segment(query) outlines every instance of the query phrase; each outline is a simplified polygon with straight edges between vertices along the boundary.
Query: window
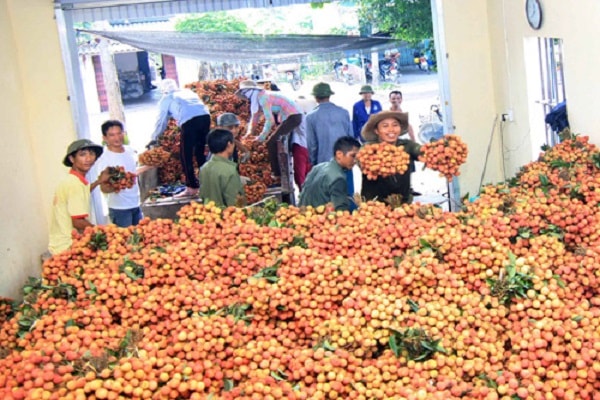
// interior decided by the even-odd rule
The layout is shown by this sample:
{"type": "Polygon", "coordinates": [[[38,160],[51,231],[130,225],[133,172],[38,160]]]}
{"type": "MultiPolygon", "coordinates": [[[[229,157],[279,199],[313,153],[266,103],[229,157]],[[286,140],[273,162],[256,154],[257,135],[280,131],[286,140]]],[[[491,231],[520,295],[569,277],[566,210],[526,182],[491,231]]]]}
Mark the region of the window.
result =
{"type": "MultiPolygon", "coordinates": [[[[538,38],[538,43],[541,73],[542,93],[542,97],[540,101],[544,108],[544,115],[547,115],[557,105],[565,100],[565,91],[563,75],[563,59],[562,40],[553,38],[538,38]]],[[[553,131],[550,125],[546,124],[546,143],[549,145],[555,145],[559,141],[558,136],[558,132],[553,131]]]]}
{"type": "Polygon", "coordinates": [[[532,157],[537,157],[540,147],[545,144],[552,146],[559,142],[558,132],[554,131],[550,125],[545,123],[545,117],[558,104],[566,100],[563,69],[564,65],[562,39],[534,37],[525,39],[525,57],[527,80],[529,111],[529,120],[531,141],[533,152],[532,157]]]}

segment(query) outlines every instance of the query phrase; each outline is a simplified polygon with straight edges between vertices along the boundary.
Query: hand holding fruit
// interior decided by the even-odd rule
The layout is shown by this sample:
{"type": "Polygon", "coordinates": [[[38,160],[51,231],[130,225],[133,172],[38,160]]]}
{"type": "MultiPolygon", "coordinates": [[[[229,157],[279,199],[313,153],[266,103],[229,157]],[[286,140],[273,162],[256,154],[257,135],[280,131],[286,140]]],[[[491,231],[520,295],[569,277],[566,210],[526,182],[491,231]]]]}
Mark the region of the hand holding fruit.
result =
{"type": "Polygon", "coordinates": [[[459,167],[466,161],[468,150],[466,145],[458,135],[450,134],[445,136],[441,139],[430,143],[424,144],[421,148],[422,154],[418,159],[424,163],[426,167],[438,171],[442,175],[449,179],[460,174],[459,167]]]}
{"type": "Polygon", "coordinates": [[[108,183],[110,182],[111,172],[111,167],[106,167],[100,174],[97,181],[100,184],[108,183]]]}
{"type": "Polygon", "coordinates": [[[126,171],[123,166],[115,166],[113,167],[109,167],[107,168],[109,176],[108,183],[110,183],[115,192],[119,192],[121,190],[131,188],[135,183],[136,174],[126,171]]]}
{"type": "Polygon", "coordinates": [[[148,166],[161,167],[165,165],[169,160],[171,156],[169,152],[164,150],[160,147],[155,147],[140,154],[139,159],[140,164],[148,166]]]}
{"type": "Polygon", "coordinates": [[[375,180],[380,177],[388,177],[393,175],[405,173],[408,169],[410,160],[410,156],[402,147],[398,147],[387,143],[383,142],[379,143],[365,145],[359,151],[357,157],[362,171],[369,180],[375,180]]]}

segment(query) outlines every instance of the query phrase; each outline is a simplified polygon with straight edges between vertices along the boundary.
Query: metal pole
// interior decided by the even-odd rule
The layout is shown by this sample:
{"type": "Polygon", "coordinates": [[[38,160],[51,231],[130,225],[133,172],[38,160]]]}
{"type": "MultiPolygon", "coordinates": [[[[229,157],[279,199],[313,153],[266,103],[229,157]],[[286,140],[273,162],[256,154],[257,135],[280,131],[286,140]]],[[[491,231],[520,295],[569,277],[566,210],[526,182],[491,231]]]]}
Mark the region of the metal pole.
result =
{"type": "Polygon", "coordinates": [[[62,57],[64,62],[69,96],[68,96],[71,106],[72,114],[78,138],[90,138],[89,131],[89,122],[82,82],[82,77],[79,65],[79,59],[75,33],[71,11],[67,10],[61,10],[57,4],[55,13],[61,46],[62,57]]]}
{"type": "MultiPolygon", "coordinates": [[[[440,91],[440,104],[443,117],[444,133],[453,133],[455,128],[452,118],[452,109],[450,97],[450,92],[448,68],[448,56],[446,46],[443,18],[443,0],[431,0],[431,4],[433,28],[434,38],[437,58],[438,74],[438,80],[440,91]]],[[[448,181],[448,195],[450,199],[449,206],[450,211],[456,211],[461,208],[456,206],[460,204],[460,193],[459,180],[455,177],[448,181]]]]}
{"type": "MultiPolygon", "coordinates": [[[[60,8],[60,5],[56,5],[55,14],[61,47],[61,51],[65,69],[68,90],[74,124],[78,138],[90,138],[89,122],[84,92],[82,82],[82,76],[79,63],[78,49],[76,41],[72,15],[70,10],[64,10],[60,8]]],[[[106,224],[102,204],[102,199],[99,190],[94,190],[91,194],[91,203],[92,220],[97,224],[106,224]]],[[[88,174],[88,180],[94,180],[99,175],[94,167],[88,174]]]]}

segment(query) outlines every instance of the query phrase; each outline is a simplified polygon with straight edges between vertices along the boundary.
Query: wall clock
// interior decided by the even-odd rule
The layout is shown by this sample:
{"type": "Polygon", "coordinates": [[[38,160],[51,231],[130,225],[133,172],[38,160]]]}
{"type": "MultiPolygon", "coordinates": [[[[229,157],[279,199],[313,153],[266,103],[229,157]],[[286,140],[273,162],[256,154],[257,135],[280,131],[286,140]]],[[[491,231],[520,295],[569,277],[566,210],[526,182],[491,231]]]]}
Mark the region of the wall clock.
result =
{"type": "Polygon", "coordinates": [[[526,0],[526,12],[527,20],[530,26],[534,29],[540,29],[542,22],[542,12],[541,5],[539,0],[526,0]]]}

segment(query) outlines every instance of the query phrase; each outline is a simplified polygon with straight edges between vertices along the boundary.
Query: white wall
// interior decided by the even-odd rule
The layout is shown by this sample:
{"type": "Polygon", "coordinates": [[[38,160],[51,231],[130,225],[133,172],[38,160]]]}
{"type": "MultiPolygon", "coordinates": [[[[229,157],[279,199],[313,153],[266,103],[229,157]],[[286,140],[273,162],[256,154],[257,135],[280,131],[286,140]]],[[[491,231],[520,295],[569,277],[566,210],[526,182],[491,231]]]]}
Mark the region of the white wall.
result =
{"type": "MultiPolygon", "coordinates": [[[[530,102],[528,89],[532,84],[528,79],[526,59],[525,43],[532,37],[562,38],[564,49],[564,71],[569,118],[572,131],[590,136],[592,142],[600,145],[600,114],[596,109],[596,97],[600,90],[600,81],[595,76],[600,55],[600,46],[596,45],[600,29],[600,2],[593,0],[580,0],[575,3],[558,0],[541,0],[543,11],[543,21],[541,30],[532,30],[526,21],[524,1],[504,0],[441,0],[449,67],[449,83],[457,135],[462,135],[469,146],[470,155],[460,178],[461,193],[475,193],[478,189],[486,150],[494,118],[512,108],[515,121],[503,125],[504,147],[499,140],[494,140],[484,182],[496,182],[503,178],[502,158],[509,178],[521,166],[534,159],[539,152],[540,125],[532,131],[530,119],[543,117],[530,102]]],[[[502,125],[497,124],[497,139],[502,125]]]]}
{"type": "Polygon", "coordinates": [[[469,147],[468,161],[461,169],[461,175],[459,180],[461,195],[468,193],[472,195],[477,194],[484,167],[487,167],[483,182],[497,182],[502,179],[501,172],[501,157],[498,136],[494,140],[486,163],[486,154],[497,112],[496,100],[494,96],[494,69],[491,46],[487,2],[478,0],[444,0],[442,11],[448,61],[448,76],[453,114],[454,132],[462,137],[469,147]]]}
{"type": "Polygon", "coordinates": [[[75,138],[57,32],[52,3],[46,0],[0,0],[0,53],[3,59],[0,83],[4,94],[0,98],[0,131],[3,135],[0,150],[0,185],[2,192],[0,199],[0,277],[0,296],[16,297],[22,284],[29,275],[38,276],[41,272],[39,256],[46,248],[50,205],[54,187],[66,169],[60,164],[68,143],[75,138]]]}
{"type": "Polygon", "coordinates": [[[98,95],[98,90],[95,78],[95,72],[91,55],[87,55],[79,58],[83,89],[87,108],[93,113],[100,113],[101,111],[98,95]]]}
{"type": "Polygon", "coordinates": [[[176,64],[178,81],[181,86],[185,85],[185,84],[198,81],[198,75],[201,62],[197,60],[179,57],[175,57],[176,64]]]}

